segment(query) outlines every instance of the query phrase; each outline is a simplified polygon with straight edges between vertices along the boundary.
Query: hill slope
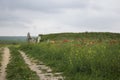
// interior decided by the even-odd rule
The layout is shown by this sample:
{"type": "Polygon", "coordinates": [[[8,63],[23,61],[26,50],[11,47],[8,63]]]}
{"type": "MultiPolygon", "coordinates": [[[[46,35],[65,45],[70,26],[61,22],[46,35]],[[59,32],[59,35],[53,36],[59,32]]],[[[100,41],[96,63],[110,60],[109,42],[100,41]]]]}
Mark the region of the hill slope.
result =
{"type": "Polygon", "coordinates": [[[120,39],[120,33],[115,33],[101,32],[88,32],[90,33],[86,32],[84,33],[64,33],[50,34],[44,35],[42,36],[42,40],[49,40],[47,39],[52,40],[57,40],[70,39],[80,39],[78,38],[83,39],[87,38],[90,39],[120,39]]]}

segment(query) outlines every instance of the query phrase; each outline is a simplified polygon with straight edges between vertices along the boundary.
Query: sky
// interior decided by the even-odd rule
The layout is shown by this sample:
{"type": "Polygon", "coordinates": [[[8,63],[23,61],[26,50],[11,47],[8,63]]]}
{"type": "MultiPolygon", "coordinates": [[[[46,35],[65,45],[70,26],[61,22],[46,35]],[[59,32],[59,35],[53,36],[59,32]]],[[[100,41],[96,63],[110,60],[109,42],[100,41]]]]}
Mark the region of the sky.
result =
{"type": "Polygon", "coordinates": [[[32,33],[30,34],[36,36],[39,34],[59,33],[64,32],[87,32],[85,31],[92,32],[111,32],[120,33],[120,0],[0,0],[0,36],[26,36],[28,32],[32,33]]]}

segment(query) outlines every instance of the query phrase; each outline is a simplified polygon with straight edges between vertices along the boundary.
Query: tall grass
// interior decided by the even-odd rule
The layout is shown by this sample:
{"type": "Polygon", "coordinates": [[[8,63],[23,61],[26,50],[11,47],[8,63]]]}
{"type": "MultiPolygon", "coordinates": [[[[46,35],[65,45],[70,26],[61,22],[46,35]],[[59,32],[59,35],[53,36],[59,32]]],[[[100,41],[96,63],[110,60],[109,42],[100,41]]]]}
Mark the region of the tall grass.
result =
{"type": "Polygon", "coordinates": [[[40,60],[47,64],[49,66],[51,66],[54,71],[63,72],[66,78],[66,80],[120,80],[120,44],[118,40],[118,43],[113,43],[110,41],[97,42],[93,41],[87,41],[85,42],[75,42],[57,43],[53,44],[49,43],[44,43],[44,42],[40,44],[30,44],[22,45],[21,48],[23,50],[30,56],[35,58],[36,59],[40,60]],[[93,42],[95,43],[90,43],[93,42]]]}
{"type": "Polygon", "coordinates": [[[91,33],[85,32],[87,33],[70,33],[52,34],[44,35],[42,36],[42,40],[43,42],[39,44],[25,44],[20,47],[23,50],[30,56],[42,61],[49,66],[51,66],[54,71],[63,72],[63,76],[64,74],[66,78],[66,80],[120,80],[120,34],[118,33],[91,33]],[[47,40],[53,40],[56,42],[52,43],[48,43],[44,42],[47,40]]]}

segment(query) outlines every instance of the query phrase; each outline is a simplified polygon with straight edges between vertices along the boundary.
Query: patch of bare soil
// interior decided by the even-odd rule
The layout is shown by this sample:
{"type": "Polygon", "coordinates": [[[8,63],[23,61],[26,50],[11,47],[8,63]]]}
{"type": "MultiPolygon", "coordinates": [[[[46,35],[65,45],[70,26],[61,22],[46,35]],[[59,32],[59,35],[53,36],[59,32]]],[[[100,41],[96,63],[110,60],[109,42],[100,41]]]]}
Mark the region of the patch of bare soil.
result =
{"type": "Polygon", "coordinates": [[[28,64],[29,68],[33,71],[35,71],[38,76],[39,76],[40,80],[64,80],[64,79],[61,75],[61,73],[52,73],[52,72],[51,68],[45,65],[41,62],[40,64],[34,63],[36,62],[31,59],[32,58],[27,57],[27,56],[24,52],[20,51],[19,51],[23,58],[26,64],[28,64]]]}
{"type": "Polygon", "coordinates": [[[8,47],[4,48],[2,56],[1,68],[0,75],[0,80],[6,80],[6,73],[7,75],[6,71],[7,65],[9,63],[10,57],[10,52],[8,48],[6,48],[8,47]]]}

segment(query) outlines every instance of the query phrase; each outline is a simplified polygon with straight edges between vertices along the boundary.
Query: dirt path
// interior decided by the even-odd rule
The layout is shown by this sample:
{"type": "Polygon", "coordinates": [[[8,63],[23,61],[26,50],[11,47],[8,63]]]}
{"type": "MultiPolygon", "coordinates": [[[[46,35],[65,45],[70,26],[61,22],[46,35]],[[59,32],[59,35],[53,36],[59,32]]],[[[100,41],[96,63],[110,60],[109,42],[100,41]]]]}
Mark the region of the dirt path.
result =
{"type": "Polygon", "coordinates": [[[64,80],[62,76],[61,77],[61,73],[55,73],[53,74],[51,69],[47,66],[42,63],[42,62],[39,64],[35,63],[32,59],[28,58],[26,54],[24,52],[20,51],[19,51],[25,61],[26,65],[27,63],[28,65],[31,70],[36,72],[40,79],[41,80],[64,80]]]}
{"type": "Polygon", "coordinates": [[[6,72],[7,64],[9,63],[10,57],[10,52],[8,48],[4,48],[3,55],[2,56],[1,69],[0,76],[0,80],[6,80],[6,72]]]}

